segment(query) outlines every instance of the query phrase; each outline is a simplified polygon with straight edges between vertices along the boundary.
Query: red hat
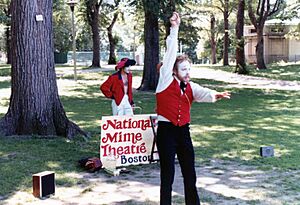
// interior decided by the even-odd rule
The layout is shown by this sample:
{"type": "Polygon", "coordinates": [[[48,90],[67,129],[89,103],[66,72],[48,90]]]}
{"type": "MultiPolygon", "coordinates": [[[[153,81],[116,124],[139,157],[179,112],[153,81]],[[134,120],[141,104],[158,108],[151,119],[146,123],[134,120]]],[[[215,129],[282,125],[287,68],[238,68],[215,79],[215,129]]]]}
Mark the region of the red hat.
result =
{"type": "Polygon", "coordinates": [[[125,67],[131,66],[136,64],[136,61],[135,60],[126,58],[122,58],[117,64],[115,68],[117,69],[115,70],[121,69],[125,67]]]}

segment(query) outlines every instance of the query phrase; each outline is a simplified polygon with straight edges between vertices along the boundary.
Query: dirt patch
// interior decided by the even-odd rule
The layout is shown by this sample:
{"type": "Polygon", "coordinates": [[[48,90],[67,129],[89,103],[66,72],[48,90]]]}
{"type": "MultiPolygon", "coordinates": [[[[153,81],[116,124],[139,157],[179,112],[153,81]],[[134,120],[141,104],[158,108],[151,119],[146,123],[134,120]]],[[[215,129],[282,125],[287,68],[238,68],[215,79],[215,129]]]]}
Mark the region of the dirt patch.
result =
{"type": "MultiPolygon", "coordinates": [[[[300,176],[300,171],[286,172],[279,172],[275,170],[260,171],[253,166],[247,166],[232,162],[217,160],[212,160],[209,165],[196,167],[198,177],[197,184],[202,204],[207,205],[237,205],[251,204],[272,205],[297,204],[300,200],[300,195],[297,191],[286,186],[286,179],[299,180],[300,176]]],[[[55,195],[45,199],[34,198],[31,190],[21,191],[18,192],[8,199],[1,201],[5,204],[71,204],[75,205],[80,204],[101,204],[152,205],[159,204],[159,187],[160,181],[158,164],[152,164],[133,167],[129,167],[130,173],[121,175],[116,177],[111,176],[102,170],[96,173],[69,173],[68,177],[80,179],[78,185],[67,187],[57,185],[55,195]]],[[[183,185],[182,178],[179,166],[177,162],[175,179],[173,187],[173,204],[184,204],[183,185]]]]}

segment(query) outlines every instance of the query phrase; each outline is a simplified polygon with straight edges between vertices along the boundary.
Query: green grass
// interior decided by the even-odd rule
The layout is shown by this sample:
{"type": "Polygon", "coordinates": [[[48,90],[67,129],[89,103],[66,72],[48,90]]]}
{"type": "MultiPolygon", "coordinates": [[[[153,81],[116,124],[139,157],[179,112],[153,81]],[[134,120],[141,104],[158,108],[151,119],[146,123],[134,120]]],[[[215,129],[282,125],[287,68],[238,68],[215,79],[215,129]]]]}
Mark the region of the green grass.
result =
{"type": "MultiPolygon", "coordinates": [[[[214,104],[206,103],[194,103],[192,110],[191,132],[195,147],[196,159],[197,166],[209,163],[210,159],[221,159],[227,161],[236,161],[243,164],[252,165],[264,170],[275,168],[281,171],[300,169],[300,143],[299,139],[300,127],[300,101],[299,92],[291,91],[225,88],[232,92],[232,99],[218,102],[214,104]],[[259,146],[274,146],[276,158],[260,158],[259,153],[259,146]]],[[[66,174],[74,172],[83,172],[77,166],[77,160],[85,156],[97,156],[100,131],[100,120],[102,116],[111,114],[111,101],[100,95],[99,84],[88,84],[89,80],[105,79],[111,72],[96,73],[80,75],[78,86],[73,87],[70,91],[77,95],[61,95],[62,102],[69,118],[80,125],[83,129],[91,133],[91,139],[87,142],[78,136],[72,141],[62,138],[42,138],[37,136],[17,137],[0,137],[0,196],[8,196],[19,190],[31,190],[31,174],[50,169],[58,174],[57,184],[61,186],[71,186],[85,182],[79,179],[71,179],[66,174]]],[[[147,92],[135,92],[134,97],[135,103],[143,108],[143,113],[154,113],[155,103],[155,97],[153,93],[147,92]]],[[[193,80],[196,82],[221,91],[219,86],[227,84],[220,82],[206,80],[193,80]]],[[[293,190],[299,191],[299,184],[290,177],[283,186],[289,186],[293,190]]],[[[0,81],[0,90],[10,87],[8,81],[0,81]]],[[[8,98],[0,105],[1,106],[8,107],[8,98]]],[[[135,75],[141,75],[141,72],[135,72],[135,75]]],[[[137,170],[142,167],[136,166],[137,170]]],[[[181,201],[180,197],[175,200],[181,201]]],[[[6,114],[2,112],[0,116],[6,114]]],[[[212,200],[208,197],[207,201],[212,200]]]]}
{"type": "Polygon", "coordinates": [[[11,72],[10,65],[0,65],[0,76],[9,76],[11,72]]]}
{"type": "Polygon", "coordinates": [[[268,66],[268,69],[264,70],[260,70],[252,69],[250,74],[254,76],[263,77],[281,80],[300,81],[300,65],[295,64],[293,65],[281,65],[273,64],[268,66]]]}
{"type": "Polygon", "coordinates": [[[227,160],[236,160],[248,164],[254,164],[259,166],[263,169],[270,166],[282,169],[299,169],[300,165],[298,162],[300,155],[299,149],[300,143],[298,139],[300,131],[300,104],[299,93],[296,91],[278,91],[276,90],[270,91],[251,89],[230,89],[232,96],[231,100],[225,100],[212,104],[200,104],[194,103],[192,110],[192,130],[196,144],[196,151],[198,155],[198,161],[204,161],[211,158],[221,158],[227,160]],[[259,155],[259,146],[274,146],[275,152],[278,157],[272,158],[261,158],[259,155]]]}
{"type": "MultiPolygon", "coordinates": [[[[298,64],[290,64],[292,65],[285,64],[287,65],[281,64],[267,64],[267,69],[263,70],[257,70],[255,66],[253,65],[248,65],[247,68],[249,71],[249,75],[253,76],[271,78],[269,79],[283,80],[296,81],[300,81],[300,65],[298,64]]],[[[216,70],[220,70],[228,72],[234,72],[235,68],[235,66],[222,66],[216,65],[212,66],[203,65],[199,66],[196,66],[200,68],[205,67],[216,70]]]]}
{"type": "Polygon", "coordinates": [[[63,175],[67,173],[81,171],[77,168],[76,160],[81,158],[84,156],[97,156],[97,146],[98,142],[95,137],[88,142],[83,143],[80,139],[69,141],[63,138],[43,138],[45,139],[33,136],[31,137],[19,137],[1,138],[0,143],[1,147],[0,156],[0,170],[1,174],[0,178],[1,184],[0,195],[4,195],[11,194],[15,191],[21,189],[26,189],[30,188],[32,184],[31,177],[32,174],[46,170],[52,170],[63,177],[57,178],[57,184],[62,184],[66,186],[70,186],[79,182],[79,180],[72,179],[71,182],[69,177],[63,175]]]}

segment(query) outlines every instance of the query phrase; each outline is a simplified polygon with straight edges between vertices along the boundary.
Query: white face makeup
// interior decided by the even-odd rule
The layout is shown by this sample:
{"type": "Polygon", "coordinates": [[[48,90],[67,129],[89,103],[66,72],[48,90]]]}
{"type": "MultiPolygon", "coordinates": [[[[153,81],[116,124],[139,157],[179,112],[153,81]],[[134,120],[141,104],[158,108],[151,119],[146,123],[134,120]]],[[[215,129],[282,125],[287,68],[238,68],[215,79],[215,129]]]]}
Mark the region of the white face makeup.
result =
{"type": "Polygon", "coordinates": [[[178,69],[177,76],[179,79],[180,80],[186,82],[188,82],[190,78],[190,74],[189,76],[191,66],[189,62],[188,61],[184,61],[178,64],[178,69]]]}
{"type": "Polygon", "coordinates": [[[126,67],[125,66],[124,71],[125,73],[129,73],[130,71],[130,66],[126,67]]]}

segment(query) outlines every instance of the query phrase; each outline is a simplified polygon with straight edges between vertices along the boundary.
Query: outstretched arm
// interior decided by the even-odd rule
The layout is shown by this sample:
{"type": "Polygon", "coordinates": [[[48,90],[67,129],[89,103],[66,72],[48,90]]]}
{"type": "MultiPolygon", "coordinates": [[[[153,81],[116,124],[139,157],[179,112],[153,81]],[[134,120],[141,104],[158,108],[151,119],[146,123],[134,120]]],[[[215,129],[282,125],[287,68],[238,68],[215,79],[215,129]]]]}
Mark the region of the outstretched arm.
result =
{"type": "Polygon", "coordinates": [[[216,101],[221,99],[224,98],[230,99],[231,94],[228,92],[217,92],[217,91],[206,88],[203,87],[198,84],[191,82],[190,81],[191,88],[192,86],[193,94],[194,101],[199,102],[216,102],[216,101]]]}
{"type": "Polygon", "coordinates": [[[173,79],[172,74],[173,68],[176,58],[178,47],[178,31],[180,23],[180,17],[178,13],[177,12],[173,12],[173,14],[171,18],[170,19],[171,27],[170,31],[170,35],[167,37],[166,44],[167,49],[163,59],[163,64],[161,68],[160,69],[160,75],[158,85],[156,91],[157,94],[167,88],[170,83],[171,83],[173,79]]]}

